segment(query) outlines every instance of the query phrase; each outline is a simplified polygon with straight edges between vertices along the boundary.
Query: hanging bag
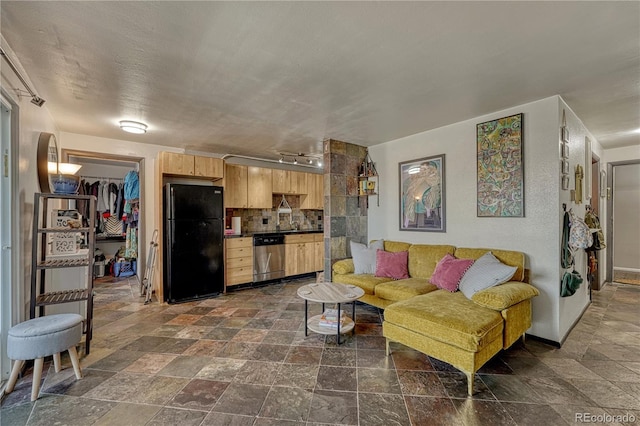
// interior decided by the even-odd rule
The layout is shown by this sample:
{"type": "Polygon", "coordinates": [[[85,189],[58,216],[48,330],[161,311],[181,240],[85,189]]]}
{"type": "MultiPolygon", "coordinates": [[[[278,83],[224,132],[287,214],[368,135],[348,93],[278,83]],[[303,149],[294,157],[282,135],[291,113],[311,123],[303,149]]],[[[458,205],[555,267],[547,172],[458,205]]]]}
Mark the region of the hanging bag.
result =
{"type": "Polygon", "coordinates": [[[562,278],[561,283],[561,297],[565,297],[572,296],[577,290],[580,286],[583,281],[583,279],[577,271],[574,270],[570,272],[565,271],[562,278]]]}
{"type": "Polygon", "coordinates": [[[585,221],[571,212],[570,217],[569,247],[573,250],[582,249],[586,249],[593,244],[593,237],[591,232],[585,221]]]}
{"type": "Polygon", "coordinates": [[[569,213],[565,211],[563,222],[562,242],[561,251],[561,267],[566,269],[572,266],[574,262],[573,254],[569,246],[570,221],[570,217],[569,213]]]}
{"type": "Polygon", "coordinates": [[[584,220],[586,224],[590,229],[592,233],[593,240],[593,244],[586,249],[589,251],[594,251],[601,250],[606,248],[606,244],[604,240],[604,235],[598,217],[592,210],[588,210],[585,214],[584,220]]]}

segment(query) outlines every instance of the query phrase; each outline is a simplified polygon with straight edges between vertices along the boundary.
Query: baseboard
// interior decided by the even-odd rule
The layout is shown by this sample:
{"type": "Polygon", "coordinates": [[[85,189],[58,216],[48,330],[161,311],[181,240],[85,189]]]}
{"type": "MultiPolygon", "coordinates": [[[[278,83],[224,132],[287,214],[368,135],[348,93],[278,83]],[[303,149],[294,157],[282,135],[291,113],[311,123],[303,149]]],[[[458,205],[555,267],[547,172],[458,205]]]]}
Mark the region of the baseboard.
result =
{"type": "Polygon", "coordinates": [[[564,343],[572,331],[579,322],[584,314],[591,304],[591,302],[587,303],[589,304],[586,304],[581,313],[576,319],[567,332],[563,338],[561,339],[560,346],[564,343]]]}
{"type": "Polygon", "coordinates": [[[613,270],[616,271],[629,272],[640,273],[640,269],[634,268],[618,267],[614,267],[613,270]]]}
{"type": "Polygon", "coordinates": [[[537,336],[531,335],[525,333],[525,341],[530,339],[533,340],[539,341],[543,343],[548,344],[557,348],[561,348],[561,343],[551,340],[537,336]]]}

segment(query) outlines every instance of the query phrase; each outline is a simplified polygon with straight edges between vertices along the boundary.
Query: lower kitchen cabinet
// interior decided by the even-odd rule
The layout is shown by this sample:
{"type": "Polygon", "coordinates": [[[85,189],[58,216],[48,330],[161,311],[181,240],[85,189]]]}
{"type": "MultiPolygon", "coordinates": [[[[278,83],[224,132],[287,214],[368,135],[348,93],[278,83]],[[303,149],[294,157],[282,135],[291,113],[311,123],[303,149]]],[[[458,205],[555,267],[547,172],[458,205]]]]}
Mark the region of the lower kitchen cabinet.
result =
{"type": "Polygon", "coordinates": [[[316,271],[320,271],[324,270],[324,234],[314,234],[314,268],[316,271]]]}
{"type": "Polygon", "coordinates": [[[225,240],[226,246],[226,261],[225,265],[226,285],[228,287],[245,283],[249,283],[253,281],[253,239],[250,237],[241,237],[239,238],[228,238],[225,240]]]}
{"type": "Polygon", "coordinates": [[[285,276],[291,276],[314,272],[323,268],[318,268],[316,249],[317,242],[315,240],[319,234],[295,234],[285,236],[285,276]]]}

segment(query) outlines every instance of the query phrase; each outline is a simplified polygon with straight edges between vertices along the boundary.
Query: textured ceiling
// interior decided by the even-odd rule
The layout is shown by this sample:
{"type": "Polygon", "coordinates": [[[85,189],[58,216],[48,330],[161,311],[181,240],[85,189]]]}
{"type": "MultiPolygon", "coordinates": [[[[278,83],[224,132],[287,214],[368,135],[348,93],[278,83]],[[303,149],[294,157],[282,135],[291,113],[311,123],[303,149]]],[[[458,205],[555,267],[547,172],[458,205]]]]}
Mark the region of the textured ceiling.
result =
{"type": "Polygon", "coordinates": [[[1,33],[26,70],[38,94],[43,97],[61,131],[181,147],[196,151],[276,157],[278,151],[319,153],[322,139],[332,138],[369,146],[557,94],[563,97],[605,148],[640,144],[640,108],[640,2],[113,2],[1,1],[1,33]],[[149,133],[141,136],[124,134],[115,126],[119,119],[137,119],[149,124],[149,133]]]}

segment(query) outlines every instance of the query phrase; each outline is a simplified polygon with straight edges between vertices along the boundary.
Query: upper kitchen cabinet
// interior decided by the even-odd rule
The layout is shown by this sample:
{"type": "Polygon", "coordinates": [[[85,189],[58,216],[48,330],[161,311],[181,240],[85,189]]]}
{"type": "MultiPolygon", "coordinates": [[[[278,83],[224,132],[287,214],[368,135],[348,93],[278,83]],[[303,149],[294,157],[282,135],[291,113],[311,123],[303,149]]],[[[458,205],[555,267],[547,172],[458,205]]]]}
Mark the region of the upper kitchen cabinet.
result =
{"type": "Polygon", "coordinates": [[[219,179],[223,177],[224,165],[224,161],[219,158],[206,157],[167,152],[160,152],[161,164],[161,172],[164,174],[179,176],[196,177],[219,179]]]}
{"type": "Polygon", "coordinates": [[[247,187],[248,208],[258,208],[271,209],[273,206],[272,191],[272,170],[267,168],[254,167],[250,166],[247,169],[248,180],[247,178],[248,189],[247,187]]]}
{"type": "Polygon", "coordinates": [[[224,189],[225,187],[224,198],[224,202],[225,208],[248,208],[248,173],[247,166],[239,165],[226,164],[225,168],[224,189]]]}
{"type": "Polygon", "coordinates": [[[324,191],[323,180],[324,176],[321,174],[306,173],[307,186],[306,195],[301,196],[301,209],[318,210],[324,210],[324,191]]]}
{"type": "Polygon", "coordinates": [[[206,157],[198,156],[194,156],[194,176],[198,177],[217,178],[222,178],[224,175],[224,161],[219,158],[206,157]]]}
{"type": "Polygon", "coordinates": [[[280,194],[290,194],[294,195],[307,193],[307,173],[286,170],[274,169],[272,179],[273,189],[272,187],[273,193],[280,194]]]}
{"type": "Polygon", "coordinates": [[[161,164],[161,169],[162,173],[167,174],[186,176],[194,176],[194,156],[177,153],[167,152],[160,152],[161,164]]]}

